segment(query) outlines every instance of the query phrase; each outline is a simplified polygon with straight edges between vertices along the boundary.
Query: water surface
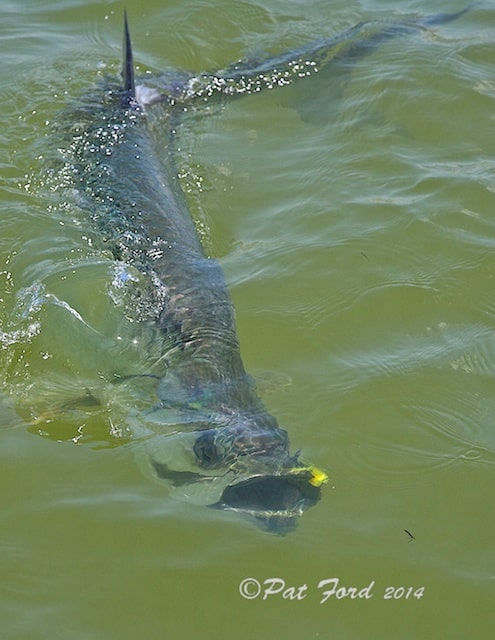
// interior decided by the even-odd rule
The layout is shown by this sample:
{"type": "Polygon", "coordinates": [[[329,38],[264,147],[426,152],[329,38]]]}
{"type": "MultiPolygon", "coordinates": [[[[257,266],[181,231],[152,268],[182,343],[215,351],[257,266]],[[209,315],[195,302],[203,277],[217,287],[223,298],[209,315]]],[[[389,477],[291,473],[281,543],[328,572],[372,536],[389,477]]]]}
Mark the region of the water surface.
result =
{"type": "MultiPolygon", "coordinates": [[[[66,103],[87,91],[100,75],[119,73],[123,3],[66,1],[2,3],[0,84],[2,92],[0,236],[1,441],[0,626],[4,638],[102,639],[169,636],[236,638],[487,638],[493,627],[494,570],[495,390],[495,260],[494,185],[495,11],[483,2],[457,22],[384,44],[349,70],[188,115],[179,133],[177,156],[190,207],[208,253],[221,261],[235,305],[242,351],[247,369],[255,375],[268,408],[288,431],[293,445],[330,474],[320,503],[304,515],[297,531],[283,538],[267,535],[242,519],[175,501],[141,472],[118,394],[107,407],[50,414],[50,408],[86,384],[126,369],[142,350],[140,336],[133,336],[111,258],[95,246],[93,231],[55,166],[53,127],[66,103]],[[239,583],[247,578],[282,578],[293,591],[248,600],[239,594],[239,583]],[[361,589],[373,584],[371,599],[322,599],[319,581],[331,578],[361,589]],[[305,598],[289,599],[306,583],[305,598]],[[388,586],[396,588],[390,601],[383,597],[388,586]]],[[[341,31],[360,21],[463,8],[458,2],[334,2],[293,0],[158,2],[148,0],[129,10],[137,62],[142,73],[172,68],[196,72],[221,68],[242,56],[274,54],[341,31]]]]}

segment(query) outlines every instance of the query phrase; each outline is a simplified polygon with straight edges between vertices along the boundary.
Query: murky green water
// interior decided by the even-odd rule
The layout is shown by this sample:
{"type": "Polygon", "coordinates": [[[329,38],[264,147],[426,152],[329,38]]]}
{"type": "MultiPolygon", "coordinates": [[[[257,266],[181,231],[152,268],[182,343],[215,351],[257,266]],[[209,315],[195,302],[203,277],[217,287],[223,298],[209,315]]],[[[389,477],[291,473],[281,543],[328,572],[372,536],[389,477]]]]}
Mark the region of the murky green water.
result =
{"type": "MultiPolygon", "coordinates": [[[[342,76],[309,79],[298,86],[236,101],[224,108],[192,114],[180,137],[179,161],[190,205],[209,252],[220,259],[232,291],[245,365],[257,377],[268,407],[289,432],[293,445],[331,475],[320,504],[305,514],[297,531],[283,538],[264,533],[242,519],[175,501],[139,471],[132,440],[126,437],[117,400],[105,413],[95,409],[36,422],[32,417],[89,378],[124,368],[136,355],[128,344],[116,351],[109,341],[125,312],[111,286],[111,263],[93,247],[75,201],[59,196],[61,176],[45,173],[56,153],[50,127],[65,104],[90,86],[98,74],[119,71],[123,4],[66,0],[55,2],[1,2],[2,88],[0,235],[0,314],[2,403],[0,410],[0,629],[2,639],[225,638],[482,639],[491,637],[494,623],[495,343],[495,132],[495,11],[484,2],[457,22],[384,44],[342,76]],[[362,598],[324,598],[323,579],[362,590],[362,598]],[[238,586],[248,577],[259,581],[262,591],[256,599],[242,598],[238,586]],[[264,599],[262,590],[271,586],[285,589],[264,599]]],[[[144,71],[168,66],[197,71],[222,67],[244,54],[276,53],[340,31],[364,19],[463,8],[459,2],[345,2],[260,0],[256,2],[149,0],[129,9],[137,60],[144,71]]],[[[256,594],[256,583],[246,583],[247,594],[256,594]]]]}

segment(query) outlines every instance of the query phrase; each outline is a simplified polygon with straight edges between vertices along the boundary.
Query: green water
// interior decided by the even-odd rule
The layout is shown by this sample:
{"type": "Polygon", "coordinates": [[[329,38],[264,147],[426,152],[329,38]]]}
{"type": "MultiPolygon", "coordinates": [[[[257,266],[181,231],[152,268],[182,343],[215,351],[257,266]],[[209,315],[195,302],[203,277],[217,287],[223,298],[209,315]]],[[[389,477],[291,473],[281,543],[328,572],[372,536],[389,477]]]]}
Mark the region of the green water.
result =
{"type": "MultiPolygon", "coordinates": [[[[88,379],[126,368],[136,356],[140,342],[116,349],[111,339],[125,324],[125,307],[112,286],[112,262],[95,249],[74,197],[61,189],[64,176],[47,172],[56,153],[50,128],[67,102],[90,87],[98,75],[119,71],[123,3],[71,1],[0,3],[2,126],[0,130],[0,317],[2,402],[0,408],[0,637],[8,639],[256,638],[443,639],[490,639],[494,629],[495,345],[495,132],[495,11],[483,2],[457,22],[384,44],[342,76],[308,79],[297,86],[239,100],[225,107],[192,114],[180,133],[178,159],[190,206],[209,253],[221,260],[233,298],[245,365],[257,378],[267,406],[289,433],[293,447],[330,473],[321,502],[304,515],[296,532],[282,538],[266,534],[242,519],[170,499],[166,490],[142,474],[116,398],[110,407],[39,418],[41,410],[88,379]],[[362,598],[325,598],[318,582],[334,578],[361,591],[362,598]],[[238,587],[246,577],[258,580],[262,592],[254,599],[242,597],[238,587]],[[275,577],[285,582],[284,590],[263,599],[263,591],[275,577]]],[[[147,0],[129,8],[136,58],[142,71],[171,67],[195,71],[224,67],[242,55],[274,54],[341,31],[362,20],[463,8],[460,2],[349,2],[260,0],[256,2],[147,0]]],[[[256,583],[248,583],[248,594],[256,594],[256,583]]]]}

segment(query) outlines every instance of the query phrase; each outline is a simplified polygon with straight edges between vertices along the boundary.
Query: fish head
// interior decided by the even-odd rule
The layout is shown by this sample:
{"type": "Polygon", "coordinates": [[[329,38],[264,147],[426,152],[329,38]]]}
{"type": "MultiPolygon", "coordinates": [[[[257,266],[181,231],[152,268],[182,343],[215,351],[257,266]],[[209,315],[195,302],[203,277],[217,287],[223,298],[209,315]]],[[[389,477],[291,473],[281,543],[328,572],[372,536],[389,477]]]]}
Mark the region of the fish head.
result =
{"type": "Polygon", "coordinates": [[[326,474],[312,465],[303,462],[298,453],[290,456],[287,432],[279,427],[244,418],[238,418],[235,422],[219,426],[211,423],[193,431],[176,433],[168,436],[159,436],[149,441],[148,451],[155,476],[168,481],[174,493],[196,503],[223,510],[232,511],[253,519],[258,526],[273,533],[284,534],[294,529],[304,511],[318,502],[321,492],[321,487],[328,479],[326,474]]]}

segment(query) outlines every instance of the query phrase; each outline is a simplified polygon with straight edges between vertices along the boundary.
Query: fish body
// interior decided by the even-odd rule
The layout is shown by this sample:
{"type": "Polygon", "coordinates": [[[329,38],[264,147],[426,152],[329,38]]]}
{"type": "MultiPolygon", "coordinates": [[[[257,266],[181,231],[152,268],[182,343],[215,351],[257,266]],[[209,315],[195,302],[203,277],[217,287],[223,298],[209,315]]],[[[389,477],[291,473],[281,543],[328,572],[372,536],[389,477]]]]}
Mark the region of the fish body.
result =
{"type": "Polygon", "coordinates": [[[242,362],[232,303],[219,264],[205,254],[181,189],[173,157],[174,126],[187,104],[219,99],[227,99],[285,85],[327,69],[331,63],[355,59],[369,52],[383,40],[457,18],[458,14],[381,26],[359,25],[342,35],[268,60],[240,63],[214,74],[179,76],[172,82],[145,88],[136,81],[128,26],[125,18],[123,77],[85,97],[71,113],[69,154],[74,182],[99,233],[116,260],[137,269],[146,279],[146,305],[160,341],[159,367],[150,374],[156,386],[156,402],[138,418],[153,427],[153,436],[146,440],[146,450],[154,475],[190,495],[197,494],[199,503],[248,514],[267,529],[283,534],[294,527],[301,513],[320,499],[321,487],[327,479],[326,473],[300,460],[299,454],[291,454],[288,434],[264,406],[242,362]]]}

